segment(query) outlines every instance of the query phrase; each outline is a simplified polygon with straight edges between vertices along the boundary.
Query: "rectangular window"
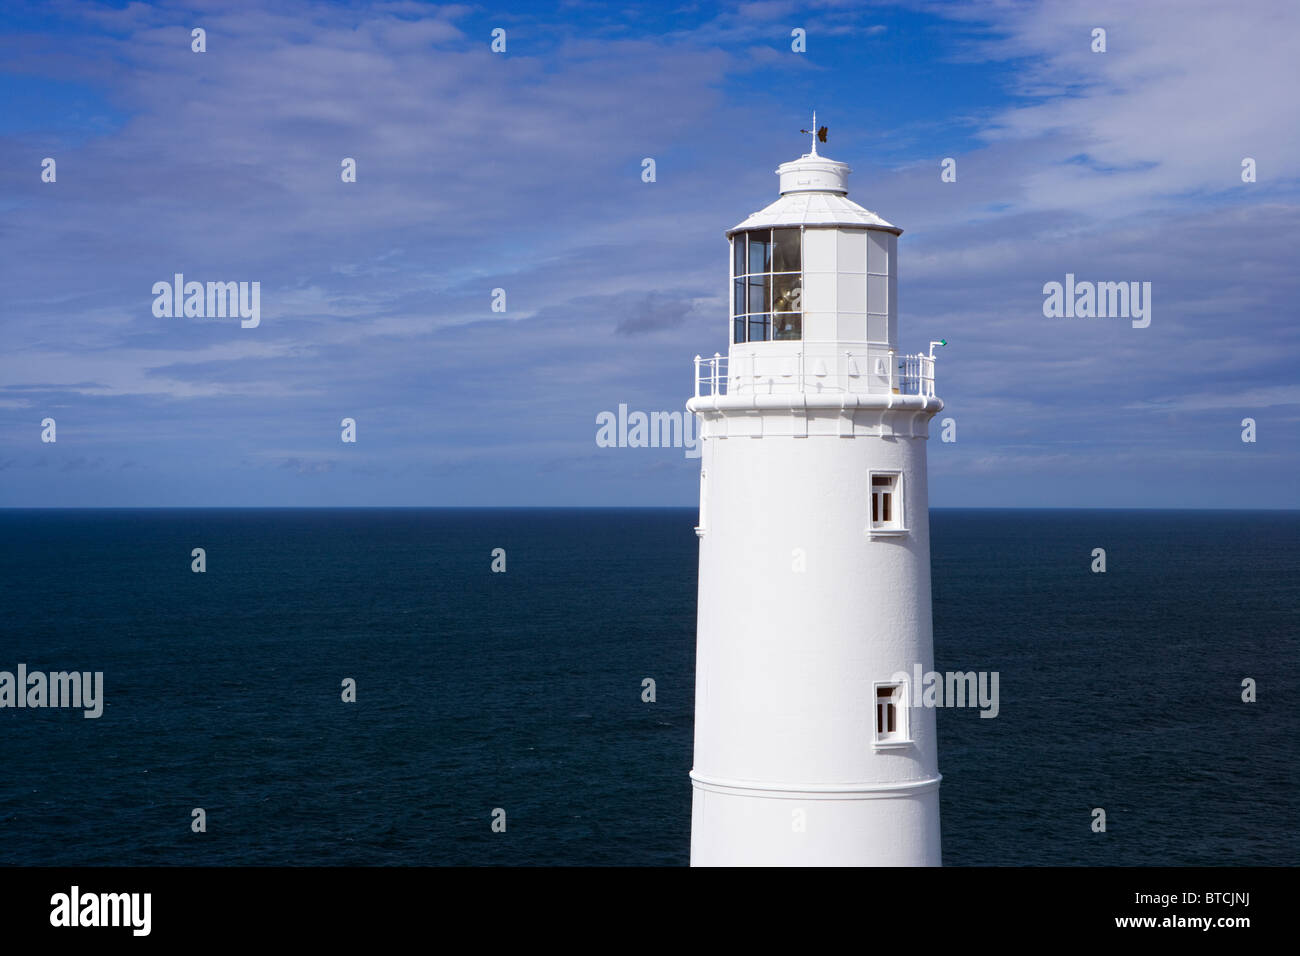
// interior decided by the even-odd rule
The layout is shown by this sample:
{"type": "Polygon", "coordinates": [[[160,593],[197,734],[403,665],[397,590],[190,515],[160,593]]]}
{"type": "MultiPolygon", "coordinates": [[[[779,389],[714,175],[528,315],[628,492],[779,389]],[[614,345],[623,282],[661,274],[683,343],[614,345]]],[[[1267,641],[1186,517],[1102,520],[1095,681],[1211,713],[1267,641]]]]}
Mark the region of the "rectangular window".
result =
{"type": "Polygon", "coordinates": [[[759,275],[748,278],[748,311],[752,313],[768,311],[768,284],[770,277],[766,275],[759,275]]]}
{"type": "Polygon", "coordinates": [[[908,743],[906,700],[905,685],[898,683],[880,683],[875,685],[876,701],[875,744],[908,743]]]}
{"type": "Polygon", "coordinates": [[[872,473],[870,481],[871,509],[871,529],[879,531],[905,531],[901,493],[901,475],[897,471],[889,473],[872,473]]]}
{"type": "Polygon", "coordinates": [[[767,341],[769,338],[769,326],[770,316],[766,314],[751,314],[748,318],[748,341],[752,342],[761,341],[767,341]]]}
{"type": "Polygon", "coordinates": [[[739,316],[743,315],[747,312],[745,298],[745,281],[742,277],[734,281],[733,288],[733,316],[739,316]]]}
{"type": "Polygon", "coordinates": [[[746,342],[745,330],[746,326],[746,316],[740,315],[734,319],[733,326],[733,341],[738,344],[746,342]]]}
{"type": "Polygon", "coordinates": [[[745,261],[745,238],[742,234],[734,237],[732,241],[733,249],[733,277],[739,277],[746,274],[745,261]]]}
{"type": "Polygon", "coordinates": [[[766,231],[748,233],[748,265],[750,274],[771,272],[770,241],[770,232],[766,231]]]}
{"type": "Polygon", "coordinates": [[[795,272],[801,271],[800,252],[800,230],[797,228],[773,229],[773,262],[772,271],[776,273],[795,272]]]}

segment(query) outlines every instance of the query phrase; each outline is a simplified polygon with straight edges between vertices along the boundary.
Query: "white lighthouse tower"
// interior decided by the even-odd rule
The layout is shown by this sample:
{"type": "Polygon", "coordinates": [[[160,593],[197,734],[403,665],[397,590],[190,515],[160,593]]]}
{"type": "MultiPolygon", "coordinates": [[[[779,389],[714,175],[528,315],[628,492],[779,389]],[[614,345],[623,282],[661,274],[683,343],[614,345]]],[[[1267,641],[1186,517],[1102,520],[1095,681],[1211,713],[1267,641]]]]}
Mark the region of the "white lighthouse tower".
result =
{"type": "Polygon", "coordinates": [[[934,393],[934,350],[906,356],[897,349],[897,227],[846,198],[847,165],[819,156],[815,136],[811,153],[779,167],[780,198],[726,232],[731,244],[729,352],[696,362],[696,389],[686,407],[698,416],[702,442],[699,527],[700,544],[691,865],[940,865],[939,782],[934,709],[920,706],[911,675],[933,667],[926,449],[930,419],[944,407],[934,393]]]}

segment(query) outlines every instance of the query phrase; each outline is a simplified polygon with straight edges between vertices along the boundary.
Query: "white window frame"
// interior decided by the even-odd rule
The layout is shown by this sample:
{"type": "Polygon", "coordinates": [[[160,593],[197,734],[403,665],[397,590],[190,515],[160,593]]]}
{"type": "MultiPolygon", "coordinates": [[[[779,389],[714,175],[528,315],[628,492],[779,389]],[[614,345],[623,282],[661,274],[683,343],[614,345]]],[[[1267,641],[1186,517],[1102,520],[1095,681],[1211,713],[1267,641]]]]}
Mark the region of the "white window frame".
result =
{"type": "Polygon", "coordinates": [[[911,532],[907,521],[906,496],[904,485],[904,476],[901,470],[890,469],[869,470],[868,477],[868,521],[867,534],[872,537],[904,536],[911,532]],[[891,504],[892,518],[890,524],[882,524],[872,519],[870,510],[876,493],[874,479],[878,477],[891,477],[895,479],[891,493],[893,497],[891,504]]]}
{"type": "Polygon", "coordinates": [[[871,716],[873,736],[873,748],[879,750],[902,749],[912,746],[913,742],[910,736],[910,724],[909,689],[907,680],[874,681],[871,716]],[[896,714],[896,729],[892,734],[882,731],[879,725],[879,692],[880,688],[894,688],[893,703],[896,714]]]}

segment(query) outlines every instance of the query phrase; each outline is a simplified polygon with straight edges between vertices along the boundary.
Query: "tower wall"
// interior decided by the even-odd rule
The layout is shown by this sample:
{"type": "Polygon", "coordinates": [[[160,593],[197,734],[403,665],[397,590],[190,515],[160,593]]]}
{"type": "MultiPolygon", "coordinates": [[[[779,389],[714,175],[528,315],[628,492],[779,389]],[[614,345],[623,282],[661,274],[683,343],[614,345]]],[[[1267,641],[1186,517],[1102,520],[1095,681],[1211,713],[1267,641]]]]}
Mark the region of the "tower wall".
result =
{"type": "MultiPolygon", "coordinates": [[[[933,668],[925,427],[939,403],[933,401],[919,415],[915,409],[858,411],[849,434],[815,434],[790,426],[790,411],[727,409],[704,412],[692,848],[692,865],[736,864],[936,865],[940,862],[934,710],[907,706],[907,745],[875,746],[877,683],[933,668]],[[900,475],[905,533],[872,533],[871,475],[882,470],[900,475]]],[[[919,689],[906,688],[909,706],[919,689]]]]}

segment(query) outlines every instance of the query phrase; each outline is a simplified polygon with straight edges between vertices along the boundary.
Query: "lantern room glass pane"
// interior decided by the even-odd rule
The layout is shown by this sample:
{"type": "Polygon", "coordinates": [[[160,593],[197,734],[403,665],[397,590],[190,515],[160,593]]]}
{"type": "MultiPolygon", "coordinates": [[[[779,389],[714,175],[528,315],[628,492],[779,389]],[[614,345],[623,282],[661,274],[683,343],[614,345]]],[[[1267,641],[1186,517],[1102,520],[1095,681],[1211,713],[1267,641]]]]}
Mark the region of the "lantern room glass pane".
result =
{"type": "Polygon", "coordinates": [[[773,276],[773,303],[772,307],[774,311],[801,311],[802,307],[801,298],[801,274],[777,274],[773,276]]]}
{"type": "Polygon", "coordinates": [[[744,316],[739,316],[734,319],[733,326],[733,343],[742,343],[746,342],[745,333],[746,320],[744,316]]]}
{"type": "Polygon", "coordinates": [[[800,340],[802,336],[802,313],[774,313],[773,340],[800,340]]]}
{"type": "Polygon", "coordinates": [[[745,292],[745,280],[741,278],[734,281],[733,298],[733,316],[738,316],[746,313],[745,292]]]}
{"type": "Polygon", "coordinates": [[[732,241],[733,251],[733,276],[741,276],[745,274],[745,239],[744,234],[733,237],[732,241]]]}
{"type": "Polygon", "coordinates": [[[772,272],[799,272],[801,268],[800,245],[800,230],[796,228],[773,229],[773,263],[772,272]]]}
{"type": "Polygon", "coordinates": [[[761,275],[759,276],[751,276],[748,280],[748,312],[765,312],[768,308],[768,296],[770,276],[761,275]]]}
{"type": "Polygon", "coordinates": [[[759,314],[757,315],[750,315],[748,321],[748,338],[750,342],[759,341],[767,341],[769,337],[769,326],[770,316],[766,314],[759,314]]]}
{"type": "Polygon", "coordinates": [[[750,274],[766,272],[770,271],[771,256],[770,231],[748,233],[748,260],[750,274]]]}

